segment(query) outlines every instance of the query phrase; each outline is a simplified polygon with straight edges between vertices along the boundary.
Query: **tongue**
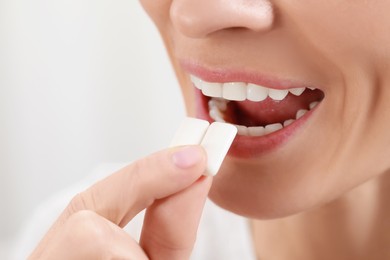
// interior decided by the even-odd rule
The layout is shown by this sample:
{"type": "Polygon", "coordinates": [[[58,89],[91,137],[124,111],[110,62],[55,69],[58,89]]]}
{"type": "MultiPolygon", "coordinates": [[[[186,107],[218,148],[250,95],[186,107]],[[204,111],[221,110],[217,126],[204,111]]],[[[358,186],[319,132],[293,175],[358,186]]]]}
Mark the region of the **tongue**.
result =
{"type": "Polygon", "coordinates": [[[244,101],[238,102],[229,102],[227,111],[225,115],[228,117],[227,121],[240,125],[251,126],[263,126],[276,123],[282,123],[287,120],[291,119],[295,119],[297,111],[301,109],[309,109],[310,103],[321,100],[323,96],[322,92],[318,90],[313,91],[307,90],[300,96],[296,96],[290,93],[283,101],[276,101],[269,98],[261,102],[244,101]]]}

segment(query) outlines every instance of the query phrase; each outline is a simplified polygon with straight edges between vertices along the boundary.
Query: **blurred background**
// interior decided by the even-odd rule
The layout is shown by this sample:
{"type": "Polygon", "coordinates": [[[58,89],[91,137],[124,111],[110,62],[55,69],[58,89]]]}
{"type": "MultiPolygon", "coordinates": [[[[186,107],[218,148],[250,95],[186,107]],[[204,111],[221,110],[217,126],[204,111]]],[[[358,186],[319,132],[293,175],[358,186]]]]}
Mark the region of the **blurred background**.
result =
{"type": "Polygon", "coordinates": [[[7,253],[24,222],[35,207],[52,194],[81,179],[103,162],[128,162],[167,146],[178,124],[184,115],[184,108],[175,78],[157,31],[136,0],[65,0],[0,0],[0,259],[7,259],[7,253]]]}

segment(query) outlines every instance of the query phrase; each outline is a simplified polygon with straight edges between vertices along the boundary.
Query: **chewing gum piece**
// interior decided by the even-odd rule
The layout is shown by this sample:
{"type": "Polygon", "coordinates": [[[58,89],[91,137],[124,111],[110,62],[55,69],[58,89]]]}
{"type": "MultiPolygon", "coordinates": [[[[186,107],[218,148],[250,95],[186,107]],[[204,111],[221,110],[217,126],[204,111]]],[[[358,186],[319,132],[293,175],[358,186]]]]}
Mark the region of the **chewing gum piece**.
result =
{"type": "Polygon", "coordinates": [[[217,122],[213,122],[209,127],[200,145],[206,150],[208,162],[206,172],[204,175],[209,176],[215,176],[218,172],[237,133],[237,128],[230,124],[217,122]]]}
{"type": "Polygon", "coordinates": [[[215,176],[218,172],[229,149],[237,133],[237,128],[231,124],[215,122],[210,125],[208,121],[186,117],[180,125],[169,147],[188,145],[201,145],[205,150],[207,154],[207,167],[204,175],[209,176],[215,176]]]}
{"type": "Polygon", "coordinates": [[[187,145],[199,145],[201,142],[209,126],[210,125],[208,121],[203,120],[194,118],[190,118],[188,117],[183,120],[175,134],[170,146],[171,147],[187,145]]]}

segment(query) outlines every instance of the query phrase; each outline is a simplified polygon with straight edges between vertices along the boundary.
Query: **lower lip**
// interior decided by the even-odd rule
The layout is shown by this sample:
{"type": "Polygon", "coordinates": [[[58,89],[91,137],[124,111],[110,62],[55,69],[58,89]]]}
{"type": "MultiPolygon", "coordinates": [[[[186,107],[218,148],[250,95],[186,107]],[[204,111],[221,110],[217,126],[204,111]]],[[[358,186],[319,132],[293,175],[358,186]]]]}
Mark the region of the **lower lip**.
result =
{"type": "MultiPolygon", "coordinates": [[[[234,157],[247,159],[256,157],[275,151],[280,148],[288,142],[301,128],[305,123],[311,116],[315,109],[308,112],[302,117],[290,125],[282,129],[270,134],[263,136],[256,137],[246,136],[237,135],[229,151],[228,155],[234,157]]],[[[196,98],[196,116],[201,119],[207,120],[211,123],[215,121],[210,117],[208,107],[207,100],[205,96],[199,90],[195,88],[196,98]]]]}

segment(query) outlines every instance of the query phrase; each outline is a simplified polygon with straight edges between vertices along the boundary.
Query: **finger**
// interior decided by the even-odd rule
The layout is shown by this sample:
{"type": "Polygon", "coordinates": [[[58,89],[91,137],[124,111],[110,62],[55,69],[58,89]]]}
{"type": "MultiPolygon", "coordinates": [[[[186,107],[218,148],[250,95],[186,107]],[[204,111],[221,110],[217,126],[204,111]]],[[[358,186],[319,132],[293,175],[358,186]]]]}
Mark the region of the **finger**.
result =
{"type": "Polygon", "coordinates": [[[189,146],[165,150],[154,154],[137,161],[105,179],[99,182],[84,192],[74,198],[67,209],[64,214],[65,218],[77,211],[82,210],[90,210],[95,212],[123,228],[135,215],[152,204],[157,199],[161,199],[184,189],[196,181],[202,174],[205,170],[206,160],[206,156],[204,150],[199,146],[189,146]]]}
{"type": "Polygon", "coordinates": [[[59,260],[66,259],[118,259],[148,259],[141,247],[124,231],[120,228],[92,211],[79,211],[71,216],[52,238],[49,244],[39,247],[28,259],[55,259],[59,260]]]}
{"type": "Polygon", "coordinates": [[[211,185],[211,178],[203,177],[191,186],[184,190],[167,198],[157,201],[147,210],[145,217],[140,243],[150,259],[189,259],[195,242],[198,227],[205,201],[211,185]]]}
{"type": "Polygon", "coordinates": [[[137,161],[92,186],[87,190],[74,197],[68,206],[49,230],[38,246],[48,244],[52,237],[61,226],[65,224],[70,216],[77,212],[84,210],[89,210],[95,212],[101,216],[122,227],[126,225],[135,215],[152,204],[157,199],[161,199],[186,188],[198,179],[205,170],[206,164],[206,157],[205,152],[201,146],[189,146],[168,149],[161,151],[137,161]]]}

